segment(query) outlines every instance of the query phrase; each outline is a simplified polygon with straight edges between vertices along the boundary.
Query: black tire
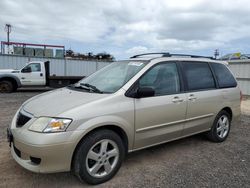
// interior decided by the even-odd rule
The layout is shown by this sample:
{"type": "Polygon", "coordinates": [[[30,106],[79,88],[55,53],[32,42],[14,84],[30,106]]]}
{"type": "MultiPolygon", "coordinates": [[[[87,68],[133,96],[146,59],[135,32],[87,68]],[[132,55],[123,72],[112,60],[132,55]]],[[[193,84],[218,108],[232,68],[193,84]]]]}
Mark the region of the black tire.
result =
{"type": "Polygon", "coordinates": [[[16,92],[18,87],[17,86],[13,86],[13,91],[11,92],[16,92]]]}
{"type": "MultiPolygon", "coordinates": [[[[75,175],[82,181],[86,182],[86,183],[94,185],[103,183],[109,180],[116,174],[120,167],[125,156],[125,148],[121,138],[118,134],[111,130],[104,129],[100,129],[90,134],[85,138],[81,141],[75,152],[73,161],[72,166],[72,170],[75,175]],[[107,139],[110,140],[115,143],[118,149],[119,156],[115,164],[116,164],[113,168],[109,174],[107,174],[103,177],[95,177],[91,175],[88,171],[89,168],[86,166],[88,165],[87,161],[87,157],[90,150],[95,149],[95,145],[102,141],[107,139]]],[[[103,163],[103,168],[105,172],[105,170],[104,165],[103,163]]],[[[97,164],[96,160],[94,163],[97,164]]],[[[97,160],[103,160],[101,159],[97,158],[99,159],[97,160]]],[[[99,152],[97,152],[98,154],[99,156],[99,152]]]]}
{"type": "MultiPolygon", "coordinates": [[[[210,141],[215,142],[221,142],[225,141],[229,134],[231,126],[231,118],[230,114],[226,111],[223,110],[219,112],[216,117],[210,131],[208,133],[207,131],[207,136],[210,141]],[[224,136],[220,136],[221,134],[221,132],[218,132],[218,130],[220,125],[219,124],[219,120],[223,118],[223,117],[226,118],[224,117],[228,118],[228,127],[227,132],[224,132],[225,135],[224,136]]],[[[224,129],[223,131],[225,131],[224,129]]]]}
{"type": "Polygon", "coordinates": [[[13,82],[7,81],[0,81],[0,93],[9,93],[13,92],[14,88],[13,84],[11,83],[13,82]]]}

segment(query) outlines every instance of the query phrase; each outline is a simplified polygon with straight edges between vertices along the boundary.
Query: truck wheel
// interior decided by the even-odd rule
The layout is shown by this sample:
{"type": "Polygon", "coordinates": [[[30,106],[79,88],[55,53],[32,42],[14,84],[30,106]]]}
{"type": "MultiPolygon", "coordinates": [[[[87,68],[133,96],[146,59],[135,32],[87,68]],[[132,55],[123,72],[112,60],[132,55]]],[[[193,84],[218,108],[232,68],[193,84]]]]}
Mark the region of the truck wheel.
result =
{"type": "Polygon", "coordinates": [[[225,141],[228,135],[229,135],[231,123],[231,117],[228,112],[227,112],[223,110],[217,115],[214,121],[213,125],[211,129],[207,134],[208,139],[214,142],[221,142],[225,141]]]}
{"type": "Polygon", "coordinates": [[[0,92],[3,93],[11,93],[12,92],[14,88],[12,83],[9,81],[0,81],[0,92]]]}
{"type": "Polygon", "coordinates": [[[83,139],[76,151],[73,161],[73,171],[76,176],[81,180],[93,185],[99,184],[107,181],[115,175],[119,169],[121,165],[125,155],[125,148],[121,139],[119,135],[117,135],[114,131],[102,129],[98,131],[94,132],[83,139]]]}

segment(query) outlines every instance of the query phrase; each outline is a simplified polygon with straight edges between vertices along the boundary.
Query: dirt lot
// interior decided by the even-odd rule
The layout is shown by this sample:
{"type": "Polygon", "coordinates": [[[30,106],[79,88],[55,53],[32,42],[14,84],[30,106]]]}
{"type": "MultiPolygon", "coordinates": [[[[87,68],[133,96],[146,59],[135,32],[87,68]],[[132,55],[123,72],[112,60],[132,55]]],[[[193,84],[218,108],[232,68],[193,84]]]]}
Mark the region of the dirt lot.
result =
{"type": "MultiPolygon", "coordinates": [[[[231,132],[226,142],[218,144],[207,141],[202,135],[198,135],[133,153],[128,155],[117,175],[110,181],[99,187],[250,187],[250,100],[245,100],[242,105],[242,116],[240,121],[235,123],[232,127],[231,132]]],[[[29,98],[40,93],[36,91],[24,91],[11,94],[0,94],[0,187],[78,187],[87,186],[89,185],[79,183],[78,179],[69,173],[45,174],[36,174],[28,171],[19,166],[11,157],[6,138],[6,129],[10,122],[15,112],[22,103],[29,98]]]]}

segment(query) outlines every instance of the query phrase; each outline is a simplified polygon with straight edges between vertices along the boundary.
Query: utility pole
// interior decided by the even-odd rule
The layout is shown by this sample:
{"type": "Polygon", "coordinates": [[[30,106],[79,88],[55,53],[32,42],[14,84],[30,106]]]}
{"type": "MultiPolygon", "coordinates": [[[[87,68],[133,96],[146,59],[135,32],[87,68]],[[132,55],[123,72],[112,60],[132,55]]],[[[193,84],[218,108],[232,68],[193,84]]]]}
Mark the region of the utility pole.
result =
{"type": "Polygon", "coordinates": [[[8,55],[9,53],[9,45],[10,39],[11,27],[13,27],[9,24],[6,24],[5,27],[5,31],[7,34],[7,39],[8,51],[8,55]]]}
{"type": "Polygon", "coordinates": [[[219,55],[219,49],[215,49],[214,54],[215,59],[217,59],[217,58],[219,55]]]}

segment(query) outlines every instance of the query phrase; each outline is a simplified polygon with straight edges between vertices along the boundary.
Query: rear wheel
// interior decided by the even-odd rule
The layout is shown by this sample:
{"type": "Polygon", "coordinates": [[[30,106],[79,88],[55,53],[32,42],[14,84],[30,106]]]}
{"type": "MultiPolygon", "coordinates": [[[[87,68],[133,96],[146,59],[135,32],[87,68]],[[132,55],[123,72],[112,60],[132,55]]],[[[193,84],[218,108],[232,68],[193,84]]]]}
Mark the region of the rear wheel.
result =
{"type": "Polygon", "coordinates": [[[114,132],[110,130],[101,130],[94,132],[86,137],[81,143],[76,151],[73,163],[73,170],[80,180],[86,182],[90,184],[99,184],[109,180],[116,174],[120,167],[125,155],[125,148],[121,139],[119,135],[114,132]]]}
{"type": "Polygon", "coordinates": [[[223,110],[217,115],[214,121],[213,125],[211,129],[207,134],[208,137],[211,141],[216,142],[223,142],[227,137],[230,131],[231,121],[231,117],[228,112],[227,112],[223,110]]]}
{"type": "Polygon", "coordinates": [[[9,93],[13,92],[14,88],[13,84],[9,81],[0,81],[0,93],[9,93]]]}

